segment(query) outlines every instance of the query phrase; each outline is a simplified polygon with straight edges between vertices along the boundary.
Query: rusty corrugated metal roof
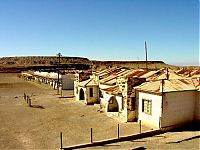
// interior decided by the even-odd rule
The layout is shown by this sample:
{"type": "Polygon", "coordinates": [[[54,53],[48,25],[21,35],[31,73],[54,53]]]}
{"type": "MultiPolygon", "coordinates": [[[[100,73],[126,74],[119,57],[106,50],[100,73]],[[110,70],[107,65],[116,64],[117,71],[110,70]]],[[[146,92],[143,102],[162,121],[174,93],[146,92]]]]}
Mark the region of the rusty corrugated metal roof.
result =
{"type": "Polygon", "coordinates": [[[95,82],[96,81],[92,78],[89,79],[78,83],[78,85],[83,87],[88,86],[97,86],[98,84],[99,83],[95,82]]]}
{"type": "Polygon", "coordinates": [[[197,90],[197,88],[192,80],[193,79],[171,79],[169,80],[163,80],[163,85],[162,84],[162,80],[151,81],[147,82],[144,83],[139,86],[135,87],[134,89],[142,91],[152,92],[156,93],[167,92],[182,91],[193,90],[197,90]],[[162,88],[163,87],[163,90],[162,88]]]}
{"type": "Polygon", "coordinates": [[[101,90],[108,92],[110,94],[121,95],[121,91],[119,90],[119,86],[116,85],[111,87],[107,88],[101,90]]]}
{"type": "Polygon", "coordinates": [[[102,79],[100,79],[100,83],[111,84],[117,83],[116,82],[116,78],[120,76],[124,76],[122,75],[127,73],[128,71],[129,73],[129,70],[123,69],[121,70],[119,70],[114,72],[108,76],[102,79]]]}

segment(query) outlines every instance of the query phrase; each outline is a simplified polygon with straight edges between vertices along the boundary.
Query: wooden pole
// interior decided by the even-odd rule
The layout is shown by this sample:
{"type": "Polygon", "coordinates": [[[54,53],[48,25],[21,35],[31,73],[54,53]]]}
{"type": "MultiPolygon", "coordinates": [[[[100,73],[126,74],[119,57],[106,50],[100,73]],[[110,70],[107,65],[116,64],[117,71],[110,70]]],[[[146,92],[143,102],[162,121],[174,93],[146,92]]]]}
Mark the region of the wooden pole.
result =
{"type": "Polygon", "coordinates": [[[92,135],[93,137],[92,131],[92,127],[91,129],[91,143],[93,143],[93,138],[92,135]]]}
{"type": "Polygon", "coordinates": [[[147,45],[145,40],[145,51],[146,63],[146,70],[148,68],[147,65],[147,45]]]}
{"type": "Polygon", "coordinates": [[[26,102],[26,94],[24,92],[24,99],[26,102]]]}
{"type": "Polygon", "coordinates": [[[141,120],[139,120],[140,133],[142,132],[141,124],[141,120]]]}
{"type": "Polygon", "coordinates": [[[120,135],[119,134],[120,134],[119,125],[118,123],[118,137],[118,139],[120,135]]]}
{"type": "Polygon", "coordinates": [[[164,90],[164,79],[162,79],[162,84],[161,82],[162,86],[162,90],[161,88],[162,96],[162,102],[161,106],[162,106],[161,112],[163,113],[163,101],[164,95],[163,97],[164,92],[163,94],[164,90]]]}
{"type": "Polygon", "coordinates": [[[59,90],[60,82],[59,74],[60,68],[60,61],[61,53],[58,53],[58,62],[59,60],[58,65],[58,71],[57,69],[58,75],[58,79],[57,90],[57,94],[59,94],[59,90]]]}
{"type": "Polygon", "coordinates": [[[61,98],[62,96],[62,85],[61,87],[61,98]]]}
{"type": "Polygon", "coordinates": [[[28,103],[29,97],[28,95],[26,98],[26,102],[28,103]]]}
{"type": "Polygon", "coordinates": [[[159,117],[159,129],[161,129],[161,117],[159,117]]]}
{"type": "Polygon", "coordinates": [[[60,135],[61,145],[60,149],[62,150],[63,149],[62,136],[62,132],[60,132],[60,135]]]}
{"type": "Polygon", "coordinates": [[[28,102],[29,100],[29,107],[31,107],[31,99],[29,98],[28,102]]]}

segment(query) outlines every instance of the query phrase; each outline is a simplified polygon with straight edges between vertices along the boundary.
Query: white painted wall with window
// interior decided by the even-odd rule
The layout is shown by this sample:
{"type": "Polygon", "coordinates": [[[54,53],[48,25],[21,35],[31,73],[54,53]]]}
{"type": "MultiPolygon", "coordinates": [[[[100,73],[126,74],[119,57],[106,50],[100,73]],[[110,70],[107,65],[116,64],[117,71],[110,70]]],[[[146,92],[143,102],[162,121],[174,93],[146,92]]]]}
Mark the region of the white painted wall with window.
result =
{"type": "Polygon", "coordinates": [[[162,100],[162,96],[158,95],[151,94],[140,92],[139,93],[139,113],[138,120],[141,120],[142,122],[142,124],[147,124],[149,126],[153,126],[151,127],[156,129],[159,128],[159,124],[161,115],[162,108],[161,110],[162,100]]]}

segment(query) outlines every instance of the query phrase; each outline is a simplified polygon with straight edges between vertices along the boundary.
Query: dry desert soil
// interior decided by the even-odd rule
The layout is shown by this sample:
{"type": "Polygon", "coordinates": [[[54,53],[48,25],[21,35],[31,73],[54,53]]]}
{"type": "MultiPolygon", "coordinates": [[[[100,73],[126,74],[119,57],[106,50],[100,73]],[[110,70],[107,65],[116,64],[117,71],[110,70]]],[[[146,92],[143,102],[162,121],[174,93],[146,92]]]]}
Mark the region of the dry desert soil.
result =
{"type": "MultiPolygon", "coordinates": [[[[17,74],[0,74],[0,149],[18,149],[22,150],[37,149],[60,149],[60,132],[63,133],[63,147],[79,144],[88,143],[90,142],[90,129],[93,128],[93,140],[95,141],[117,137],[117,125],[120,124],[120,135],[128,135],[140,132],[138,123],[122,123],[117,120],[107,117],[104,113],[100,113],[98,105],[90,105],[88,106],[81,102],[75,101],[73,97],[73,90],[68,90],[63,92],[64,98],[58,98],[57,91],[52,89],[50,86],[31,81],[25,81],[21,78],[17,78],[17,74]],[[32,103],[32,107],[28,106],[23,97],[24,93],[31,96],[32,103]]],[[[151,137],[136,140],[120,142],[97,147],[85,148],[88,149],[133,149],[139,147],[143,149],[191,149],[196,150],[200,149],[200,133],[198,128],[197,130],[189,129],[170,132],[151,137]]],[[[143,126],[142,129],[144,131],[149,129],[143,126]]]]}
{"type": "MultiPolygon", "coordinates": [[[[90,129],[93,128],[93,140],[100,140],[117,137],[117,124],[120,123],[120,135],[126,135],[140,132],[139,131],[139,127],[137,123],[121,123],[114,119],[107,117],[104,113],[100,113],[98,105],[86,105],[82,102],[75,101],[73,97],[73,90],[64,91],[63,95],[66,98],[60,98],[56,95],[57,91],[52,89],[50,86],[31,81],[25,81],[21,78],[17,78],[17,74],[0,74],[0,149],[60,149],[60,132],[63,132],[63,146],[68,146],[78,144],[86,143],[90,142],[90,129]],[[23,97],[24,94],[31,96],[32,107],[28,106],[23,97]]],[[[143,131],[149,129],[142,127],[143,131]]]]}

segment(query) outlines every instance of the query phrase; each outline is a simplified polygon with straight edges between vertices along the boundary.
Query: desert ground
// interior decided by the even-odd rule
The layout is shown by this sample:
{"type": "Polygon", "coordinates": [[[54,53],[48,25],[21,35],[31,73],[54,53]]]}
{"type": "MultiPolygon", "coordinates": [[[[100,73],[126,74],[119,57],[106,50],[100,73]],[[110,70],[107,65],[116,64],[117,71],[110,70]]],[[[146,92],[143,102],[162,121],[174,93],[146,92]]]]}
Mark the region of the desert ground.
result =
{"type": "MultiPolygon", "coordinates": [[[[117,124],[120,124],[120,135],[128,135],[140,132],[138,123],[123,123],[108,117],[104,113],[100,113],[98,105],[90,105],[88,106],[81,102],[75,101],[73,97],[73,90],[64,91],[62,95],[66,98],[59,98],[57,91],[45,84],[41,84],[31,81],[25,81],[21,78],[17,78],[17,74],[0,74],[0,149],[60,149],[60,132],[63,133],[63,147],[79,144],[88,143],[90,142],[90,129],[93,128],[93,140],[95,141],[117,137],[117,124]],[[31,96],[32,103],[32,107],[28,106],[23,97],[24,93],[31,96]]],[[[142,147],[142,149],[193,149],[195,150],[200,148],[200,135],[199,128],[195,129],[191,128],[177,131],[169,132],[155,136],[131,141],[120,142],[97,147],[87,148],[85,149],[133,149],[138,147],[142,147]]],[[[150,130],[143,125],[142,131],[150,130]]]]}
{"type": "MultiPolygon", "coordinates": [[[[63,94],[65,98],[59,98],[57,91],[52,89],[50,86],[31,81],[25,81],[21,78],[17,78],[17,74],[0,74],[0,149],[60,149],[60,132],[63,132],[63,147],[77,144],[88,143],[90,142],[90,129],[93,128],[93,141],[94,141],[117,137],[117,125],[120,124],[120,135],[128,135],[140,132],[138,123],[122,123],[114,119],[107,117],[104,113],[100,113],[98,105],[90,105],[88,106],[81,102],[75,101],[73,97],[73,90],[64,91],[63,94]],[[32,107],[28,106],[23,97],[24,94],[31,96],[32,103],[32,107]]],[[[149,130],[147,127],[142,127],[142,131],[149,130]]]]}

